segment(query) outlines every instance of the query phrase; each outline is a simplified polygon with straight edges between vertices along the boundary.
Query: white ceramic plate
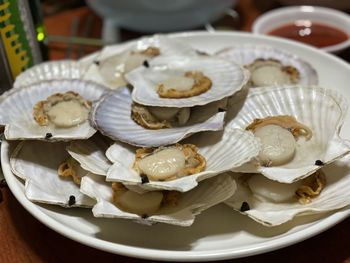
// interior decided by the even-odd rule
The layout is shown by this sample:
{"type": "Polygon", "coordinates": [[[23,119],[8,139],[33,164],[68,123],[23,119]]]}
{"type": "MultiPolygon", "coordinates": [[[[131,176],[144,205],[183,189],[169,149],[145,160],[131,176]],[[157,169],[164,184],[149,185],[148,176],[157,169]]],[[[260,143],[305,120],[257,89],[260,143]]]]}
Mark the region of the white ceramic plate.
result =
{"type": "MultiPolygon", "coordinates": [[[[8,157],[9,147],[8,142],[3,142],[1,152],[2,166],[6,180],[11,190],[22,205],[35,217],[49,227],[65,236],[82,243],[96,248],[118,254],[146,259],[181,261],[204,261],[242,257],[266,252],[285,247],[313,236],[333,226],[350,215],[350,207],[334,213],[314,216],[300,217],[284,225],[272,228],[266,228],[222,205],[211,208],[199,216],[191,227],[185,228],[161,224],[150,227],[119,219],[108,219],[94,218],[90,210],[84,209],[66,209],[58,207],[45,205],[39,205],[32,203],[25,198],[23,183],[11,173],[8,157]]],[[[202,50],[213,52],[228,45],[252,43],[270,45],[285,49],[305,59],[315,67],[320,77],[320,84],[325,87],[339,89],[346,97],[350,98],[350,90],[348,86],[348,77],[350,73],[350,65],[331,55],[323,53],[316,49],[281,39],[241,33],[214,33],[199,32],[178,34],[172,36],[179,38],[202,50]]],[[[341,135],[345,138],[350,139],[350,117],[348,114],[341,135]]],[[[89,56],[85,61],[89,61],[93,56],[89,56]]]]}

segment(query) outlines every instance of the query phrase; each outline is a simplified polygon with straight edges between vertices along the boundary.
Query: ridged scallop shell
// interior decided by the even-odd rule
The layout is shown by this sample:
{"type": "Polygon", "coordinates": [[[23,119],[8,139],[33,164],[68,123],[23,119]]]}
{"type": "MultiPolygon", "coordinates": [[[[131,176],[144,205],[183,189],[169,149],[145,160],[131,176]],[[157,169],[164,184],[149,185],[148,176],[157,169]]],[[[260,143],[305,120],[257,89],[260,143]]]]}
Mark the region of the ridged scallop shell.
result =
{"type": "Polygon", "coordinates": [[[199,134],[191,138],[187,139],[184,143],[190,143],[198,146],[198,151],[206,160],[206,169],[202,172],[188,176],[182,177],[175,180],[159,182],[150,181],[149,183],[142,184],[141,177],[136,171],[132,169],[135,157],[135,152],[136,148],[117,142],[110,147],[106,152],[107,158],[113,162],[113,164],[107,174],[107,181],[118,181],[126,185],[135,186],[134,191],[140,192],[144,191],[161,189],[168,190],[176,190],[182,192],[188,191],[196,187],[199,181],[215,176],[223,172],[228,171],[247,162],[257,155],[260,150],[260,141],[251,134],[253,133],[235,129],[225,129],[225,132],[207,132],[199,134]]]}
{"type": "Polygon", "coordinates": [[[10,140],[21,139],[34,139],[45,140],[46,133],[51,133],[52,137],[48,138],[51,140],[60,140],[83,139],[89,138],[96,132],[87,121],[77,126],[69,128],[56,128],[50,125],[48,126],[40,126],[34,121],[33,114],[33,106],[38,102],[56,93],[60,93],[69,91],[73,91],[80,94],[85,99],[93,101],[98,100],[107,89],[94,83],[78,80],[55,80],[51,81],[42,82],[28,86],[10,90],[9,92],[3,94],[0,99],[0,110],[2,113],[0,117],[0,124],[5,125],[5,137],[10,140]]]}
{"type": "Polygon", "coordinates": [[[202,131],[215,131],[223,129],[224,123],[225,112],[218,112],[218,108],[226,106],[226,102],[219,101],[203,106],[199,106],[192,109],[190,118],[188,124],[180,127],[167,128],[155,130],[147,129],[134,122],[131,117],[131,108],[132,100],[129,88],[121,88],[106,95],[94,105],[90,117],[91,125],[105,135],[115,140],[119,140],[137,146],[152,147],[171,144],[175,143],[195,133],[202,131]],[[202,118],[203,122],[199,122],[202,118]]]}
{"type": "Polygon", "coordinates": [[[177,205],[174,207],[165,207],[160,209],[156,215],[152,215],[146,218],[142,218],[138,215],[122,211],[110,201],[112,199],[113,191],[112,193],[111,183],[103,181],[103,178],[95,175],[91,175],[85,176],[82,180],[81,191],[92,198],[96,199],[97,203],[92,210],[95,217],[120,218],[132,220],[138,223],[150,225],[156,223],[163,223],[181,226],[188,226],[192,225],[195,219],[195,216],[207,209],[229,198],[234,192],[236,188],[235,181],[227,173],[213,178],[209,179],[200,183],[196,188],[186,193],[182,193],[177,205]]]}
{"type": "Polygon", "coordinates": [[[108,46],[104,47],[95,60],[95,62],[89,68],[87,73],[84,77],[84,79],[92,80],[98,83],[100,83],[112,89],[114,89],[125,86],[127,84],[126,80],[114,78],[115,74],[124,74],[123,68],[128,58],[128,53],[131,51],[142,51],[149,47],[155,47],[159,48],[161,53],[160,56],[170,56],[174,55],[191,56],[197,56],[196,51],[190,46],[178,40],[161,35],[154,35],[156,36],[142,38],[135,42],[129,42],[122,44],[108,46]]]}
{"type": "Polygon", "coordinates": [[[19,177],[25,180],[25,194],[28,199],[34,202],[36,202],[59,205],[65,207],[92,207],[96,201],[81,193],[79,187],[71,180],[67,180],[59,178],[57,171],[59,165],[69,156],[65,149],[67,144],[63,142],[52,143],[39,141],[22,141],[15,149],[10,158],[10,163],[13,173],[19,177]],[[69,202],[70,196],[75,196],[75,203],[70,205],[69,202]]]}
{"type": "Polygon", "coordinates": [[[230,96],[241,89],[248,81],[249,75],[242,67],[232,62],[218,58],[205,56],[203,57],[185,57],[174,56],[170,57],[161,57],[153,59],[149,64],[149,67],[140,67],[128,73],[125,77],[134,88],[132,94],[133,101],[143,105],[167,107],[192,107],[198,105],[204,105],[214,101],[217,101],[230,96]],[[162,98],[156,93],[156,88],[158,84],[168,78],[169,74],[178,74],[182,75],[187,71],[200,71],[211,80],[212,84],[210,89],[203,93],[193,97],[176,99],[172,98],[162,98]]]}
{"type": "Polygon", "coordinates": [[[24,71],[24,72],[17,76],[13,85],[13,88],[17,88],[34,84],[39,83],[43,81],[53,80],[68,79],[78,79],[82,78],[84,74],[87,69],[87,66],[83,64],[73,60],[62,60],[58,61],[50,61],[39,64],[32,67],[24,71]]]}
{"type": "Polygon", "coordinates": [[[252,63],[257,59],[271,59],[280,61],[282,65],[287,66],[292,66],[298,70],[300,74],[300,79],[298,84],[303,85],[318,85],[318,76],[316,70],[307,62],[303,60],[297,56],[284,50],[269,46],[259,45],[251,45],[247,44],[245,45],[239,45],[226,48],[216,53],[218,56],[235,62],[239,64],[244,66],[248,65],[252,63]]]}
{"type": "Polygon", "coordinates": [[[345,97],[333,90],[329,90],[318,87],[285,86],[283,87],[269,87],[249,90],[249,94],[233,97],[229,103],[231,107],[227,113],[229,120],[226,127],[244,129],[257,118],[263,118],[268,116],[289,115],[296,117],[297,121],[309,127],[314,132],[312,137],[309,141],[297,143],[302,146],[297,147],[295,158],[289,163],[283,165],[272,167],[265,167],[253,165],[245,165],[236,169],[237,172],[255,172],[260,173],[269,178],[280,182],[289,183],[299,180],[315,172],[320,166],[315,165],[315,160],[321,160],[325,165],[342,157],[350,151],[350,146],[349,142],[340,138],[339,134],[348,106],[345,97]]]}
{"type": "Polygon", "coordinates": [[[346,157],[323,168],[326,178],[326,185],[318,197],[313,198],[311,202],[307,204],[301,204],[297,201],[291,202],[275,203],[267,200],[261,201],[253,195],[250,189],[235,176],[237,186],[237,190],[234,195],[224,203],[228,205],[238,211],[239,211],[243,202],[247,202],[251,209],[242,213],[245,214],[258,222],[267,226],[274,226],[279,225],[293,219],[294,217],[298,216],[321,213],[337,210],[350,205],[350,168],[349,164],[350,160],[349,156],[346,157]]]}
{"type": "Polygon", "coordinates": [[[95,134],[94,136],[86,140],[79,140],[71,141],[68,145],[66,149],[71,156],[77,161],[79,162],[82,168],[94,174],[106,176],[108,170],[112,164],[107,158],[105,154],[106,150],[107,150],[111,143],[107,138],[99,134],[95,134]]]}

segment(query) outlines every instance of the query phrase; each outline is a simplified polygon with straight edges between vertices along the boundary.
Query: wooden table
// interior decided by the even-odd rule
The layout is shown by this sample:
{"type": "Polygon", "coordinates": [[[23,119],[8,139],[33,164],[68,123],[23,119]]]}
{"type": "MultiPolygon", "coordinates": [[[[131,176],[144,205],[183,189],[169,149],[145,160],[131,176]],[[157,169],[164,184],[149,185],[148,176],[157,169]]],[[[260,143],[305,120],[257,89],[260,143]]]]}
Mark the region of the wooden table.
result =
{"type": "MultiPolygon", "coordinates": [[[[7,187],[0,188],[2,194],[0,204],[0,263],[19,263],[26,262],[39,263],[50,262],[54,263],[71,262],[146,262],[143,260],[129,258],[100,251],[83,245],[64,237],[45,226],[28,213],[18,202],[7,187]]],[[[319,235],[289,247],[265,254],[240,259],[230,260],[227,262],[239,262],[243,263],[264,262],[296,262],[300,263],[313,262],[336,263],[350,263],[350,217],[348,219],[319,235]]],[[[252,1],[245,0],[241,0],[237,8],[240,13],[243,20],[241,27],[242,30],[249,31],[251,24],[254,20],[261,12],[257,10],[252,1]]],[[[69,20],[71,17],[68,12],[48,21],[47,24],[54,23],[53,19],[62,21],[62,27],[57,31],[64,30],[64,25],[69,25],[69,20]]],[[[70,11],[75,15],[91,11],[81,10],[70,11]]],[[[60,54],[57,50],[50,54],[55,58],[59,58],[60,54]]],[[[64,52],[64,45],[57,49],[60,50],[64,52]]]]}

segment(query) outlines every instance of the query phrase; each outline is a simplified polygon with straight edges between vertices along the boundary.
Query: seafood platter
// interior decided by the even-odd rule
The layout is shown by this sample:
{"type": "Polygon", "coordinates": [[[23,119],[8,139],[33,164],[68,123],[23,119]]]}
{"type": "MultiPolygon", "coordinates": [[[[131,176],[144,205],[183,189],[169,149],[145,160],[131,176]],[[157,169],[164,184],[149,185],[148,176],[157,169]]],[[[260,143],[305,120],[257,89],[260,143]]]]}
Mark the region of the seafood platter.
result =
{"type": "Polygon", "coordinates": [[[205,218],[215,206],[220,205],[227,215],[231,213],[266,228],[277,228],[304,217],[331,215],[342,209],[346,211],[350,203],[350,174],[340,175],[332,173],[332,165],[345,159],[350,150],[350,142],[341,134],[348,108],[346,97],[339,90],[320,85],[321,76],[315,65],[285,49],[266,44],[233,43],[212,51],[201,50],[181,39],[162,35],[154,35],[120,45],[106,46],[100,51],[79,61],[67,60],[45,62],[23,72],[16,80],[12,89],[0,97],[0,123],[4,128],[7,165],[23,187],[23,195],[31,204],[46,207],[58,207],[59,211],[87,211],[95,222],[108,220],[109,224],[127,222],[131,232],[133,227],[152,228],[172,226],[172,230],[195,227],[197,217],[205,218]]]}

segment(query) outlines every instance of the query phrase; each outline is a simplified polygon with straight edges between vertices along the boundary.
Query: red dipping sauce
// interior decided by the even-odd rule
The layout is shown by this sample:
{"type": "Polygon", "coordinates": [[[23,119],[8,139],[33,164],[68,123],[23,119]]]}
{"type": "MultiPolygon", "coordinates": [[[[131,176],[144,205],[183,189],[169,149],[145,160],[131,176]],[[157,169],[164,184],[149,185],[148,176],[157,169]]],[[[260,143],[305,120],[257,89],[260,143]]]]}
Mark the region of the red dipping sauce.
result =
{"type": "Polygon", "coordinates": [[[315,46],[320,48],[328,46],[336,45],[349,39],[349,36],[344,32],[332,26],[326,25],[324,24],[311,22],[310,20],[298,20],[293,23],[281,26],[270,31],[267,34],[286,38],[298,41],[315,46]]]}

